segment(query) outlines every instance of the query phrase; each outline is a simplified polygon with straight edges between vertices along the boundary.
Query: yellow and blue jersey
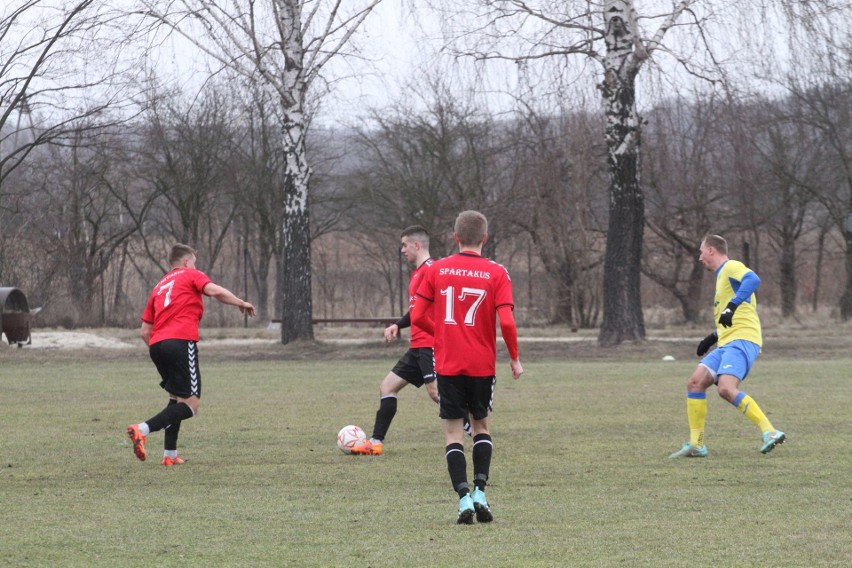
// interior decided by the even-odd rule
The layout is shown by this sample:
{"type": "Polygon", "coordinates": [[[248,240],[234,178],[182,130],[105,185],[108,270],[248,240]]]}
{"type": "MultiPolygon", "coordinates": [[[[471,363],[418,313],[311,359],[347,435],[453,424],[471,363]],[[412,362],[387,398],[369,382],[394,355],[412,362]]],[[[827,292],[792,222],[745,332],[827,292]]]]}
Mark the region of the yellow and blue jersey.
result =
{"type": "Polygon", "coordinates": [[[716,270],[716,286],[714,306],[714,319],[717,323],[718,345],[722,346],[735,340],[745,340],[762,346],[761,324],[757,312],[757,301],[755,293],[760,284],[760,280],[757,275],[740,261],[728,260],[716,270]],[[733,318],[731,327],[726,328],[718,324],[719,318],[722,312],[731,301],[738,305],[733,318]]]}

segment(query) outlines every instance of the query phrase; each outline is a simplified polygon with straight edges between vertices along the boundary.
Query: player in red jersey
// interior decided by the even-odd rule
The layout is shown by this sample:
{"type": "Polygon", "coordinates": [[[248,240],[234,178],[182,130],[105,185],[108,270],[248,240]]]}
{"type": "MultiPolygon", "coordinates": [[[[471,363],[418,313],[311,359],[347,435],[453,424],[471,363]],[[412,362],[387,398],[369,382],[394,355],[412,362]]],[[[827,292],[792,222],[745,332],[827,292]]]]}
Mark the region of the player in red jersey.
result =
{"type": "Polygon", "coordinates": [[[460,499],[457,523],[471,524],[475,515],[478,522],[491,522],[493,517],[484,492],[489,473],[493,450],[493,443],[489,428],[489,417],[496,381],[496,328],[498,315],[502,335],[509,351],[511,372],[515,380],[524,373],[519,358],[517,334],[513,313],[512,283],[507,270],[501,265],[482,257],[481,250],[487,239],[487,218],[477,211],[464,211],[455,219],[454,238],[459,246],[459,253],[433,263],[419,288],[411,314],[412,323],[428,330],[433,327],[435,363],[446,447],[446,459],[451,482],[460,499]],[[472,419],[474,491],[470,494],[463,440],[463,420],[469,413],[472,419]]]}
{"type": "Polygon", "coordinates": [[[410,310],[415,300],[415,294],[425,273],[433,261],[430,256],[428,232],[422,226],[414,225],[403,230],[401,234],[401,252],[414,268],[410,276],[409,289],[409,311],[395,323],[384,329],[384,337],[387,342],[395,341],[401,329],[411,326],[410,347],[380,384],[380,405],[377,411],[371,438],[352,448],[352,455],[381,455],[383,451],[383,442],[397,410],[397,402],[398,394],[406,385],[411,384],[418,388],[425,384],[428,393],[435,402],[439,401],[437,385],[435,381],[433,354],[433,339],[432,334],[411,323],[410,310]]]}
{"type": "Polygon", "coordinates": [[[195,250],[186,245],[177,244],[172,247],[169,258],[172,268],[153,289],[142,315],[141,337],[149,347],[149,353],[162,379],[160,386],[169,393],[169,402],[161,412],[147,421],[129,426],[126,431],[133,444],[136,457],[143,462],[146,458],[145,441],[149,433],[165,429],[164,456],[162,464],[167,466],[184,463],[177,453],[177,440],[181,422],[196,415],[200,406],[201,380],[196,343],[199,338],[199,325],[204,309],[202,296],[207,295],[225,304],[237,306],[242,313],[254,316],[256,311],[253,305],[240,299],[228,290],[212,282],[210,278],[195,267],[197,256],[195,250]]]}

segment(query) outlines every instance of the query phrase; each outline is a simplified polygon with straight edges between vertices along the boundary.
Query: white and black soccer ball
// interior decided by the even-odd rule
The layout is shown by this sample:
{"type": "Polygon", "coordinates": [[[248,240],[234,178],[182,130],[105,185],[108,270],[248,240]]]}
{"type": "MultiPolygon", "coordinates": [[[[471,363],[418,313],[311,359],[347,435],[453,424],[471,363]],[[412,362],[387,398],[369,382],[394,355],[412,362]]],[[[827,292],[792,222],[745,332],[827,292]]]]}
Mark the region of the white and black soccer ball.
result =
{"type": "Polygon", "coordinates": [[[350,454],[353,447],[366,441],[366,434],[361,428],[355,425],[347,425],[340,430],[337,436],[337,446],[346,454],[350,454]]]}

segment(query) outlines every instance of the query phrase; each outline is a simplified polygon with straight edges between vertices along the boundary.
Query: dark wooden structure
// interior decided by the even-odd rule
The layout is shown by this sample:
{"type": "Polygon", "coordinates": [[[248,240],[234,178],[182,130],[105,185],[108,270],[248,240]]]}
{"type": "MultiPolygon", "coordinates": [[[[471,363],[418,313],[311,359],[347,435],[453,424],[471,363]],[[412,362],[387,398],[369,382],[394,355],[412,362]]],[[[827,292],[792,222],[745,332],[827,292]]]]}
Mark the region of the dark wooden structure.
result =
{"type": "Polygon", "coordinates": [[[22,291],[13,287],[0,287],[0,330],[6,337],[9,344],[17,343],[19,347],[23,344],[31,344],[31,314],[26,297],[22,291]]]}

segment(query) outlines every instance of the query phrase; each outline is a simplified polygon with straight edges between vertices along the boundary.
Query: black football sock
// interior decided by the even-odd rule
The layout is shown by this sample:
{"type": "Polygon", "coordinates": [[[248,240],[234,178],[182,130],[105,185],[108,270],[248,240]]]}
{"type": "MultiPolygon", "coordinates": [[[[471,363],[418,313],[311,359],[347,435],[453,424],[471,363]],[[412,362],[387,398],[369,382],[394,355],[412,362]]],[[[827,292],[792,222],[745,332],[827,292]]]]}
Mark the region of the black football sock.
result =
{"type": "Polygon", "coordinates": [[[181,421],[193,417],[193,410],[185,403],[178,403],[173,405],[169,404],[164,410],[152,418],[146,421],[151,432],[156,432],[181,421]]]}
{"type": "MultiPolygon", "coordinates": [[[[177,450],[177,443],[181,422],[179,421],[165,427],[164,436],[164,450],[169,451],[173,451],[177,450]]],[[[177,400],[171,398],[166,408],[177,405],[177,400]]]]}
{"type": "Polygon", "coordinates": [[[479,434],[474,437],[474,444],[472,452],[473,465],[474,469],[474,485],[479,489],[484,491],[489,474],[491,461],[493,450],[493,444],[490,434],[479,434]]]}
{"type": "Polygon", "coordinates": [[[448,470],[453,488],[462,498],[469,493],[469,486],[467,480],[466,461],[463,444],[454,443],[446,446],[446,458],[448,470]]]}
{"type": "Polygon", "coordinates": [[[394,417],[397,411],[397,398],[394,394],[380,398],[380,406],[377,411],[374,426],[372,437],[377,440],[383,441],[394,417]]]}

